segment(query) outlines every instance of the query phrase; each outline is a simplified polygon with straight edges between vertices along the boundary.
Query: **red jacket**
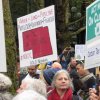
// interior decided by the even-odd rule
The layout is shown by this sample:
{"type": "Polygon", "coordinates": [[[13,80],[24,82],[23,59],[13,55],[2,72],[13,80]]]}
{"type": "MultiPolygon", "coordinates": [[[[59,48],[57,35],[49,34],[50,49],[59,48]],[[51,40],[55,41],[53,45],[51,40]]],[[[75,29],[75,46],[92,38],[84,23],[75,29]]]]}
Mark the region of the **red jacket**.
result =
{"type": "Polygon", "coordinates": [[[48,96],[48,100],[72,100],[73,92],[71,88],[69,88],[65,93],[62,99],[60,99],[60,97],[56,90],[57,89],[52,90],[52,91],[48,96]]]}

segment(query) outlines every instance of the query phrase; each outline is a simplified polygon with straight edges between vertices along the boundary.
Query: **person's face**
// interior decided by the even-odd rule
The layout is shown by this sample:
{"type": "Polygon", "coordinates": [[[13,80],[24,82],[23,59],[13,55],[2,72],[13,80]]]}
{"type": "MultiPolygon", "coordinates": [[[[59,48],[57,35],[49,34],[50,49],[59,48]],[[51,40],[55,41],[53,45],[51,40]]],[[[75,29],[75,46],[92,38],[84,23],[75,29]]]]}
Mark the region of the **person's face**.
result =
{"type": "Polygon", "coordinates": [[[70,81],[66,75],[65,73],[62,73],[58,75],[55,81],[55,85],[56,89],[62,89],[60,90],[67,89],[69,87],[70,81]]]}
{"type": "Polygon", "coordinates": [[[75,67],[77,62],[76,63],[76,59],[72,59],[71,61],[71,65],[75,67]]]}
{"type": "Polygon", "coordinates": [[[30,66],[28,69],[28,73],[32,76],[34,76],[36,74],[37,68],[36,66],[30,66]]]}
{"type": "Polygon", "coordinates": [[[79,63],[76,67],[77,71],[80,76],[83,76],[84,74],[84,69],[79,63]]]}

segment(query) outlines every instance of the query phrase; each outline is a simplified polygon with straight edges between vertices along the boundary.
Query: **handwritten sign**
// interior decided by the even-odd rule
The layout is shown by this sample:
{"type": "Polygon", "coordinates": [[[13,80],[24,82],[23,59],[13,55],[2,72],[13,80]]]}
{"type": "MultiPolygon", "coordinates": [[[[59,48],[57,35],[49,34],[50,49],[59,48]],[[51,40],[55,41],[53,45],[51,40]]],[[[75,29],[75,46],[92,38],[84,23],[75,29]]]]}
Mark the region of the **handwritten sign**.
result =
{"type": "Polygon", "coordinates": [[[50,61],[57,60],[57,51],[56,40],[55,21],[55,17],[54,6],[50,6],[50,7],[45,8],[33,13],[27,15],[19,18],[17,20],[18,31],[19,43],[20,59],[20,66],[23,67],[27,66],[34,65],[47,62],[50,61]]]}
{"type": "Polygon", "coordinates": [[[81,45],[83,44],[79,45],[75,45],[75,56],[76,60],[84,60],[85,54],[85,45],[81,45]]]}

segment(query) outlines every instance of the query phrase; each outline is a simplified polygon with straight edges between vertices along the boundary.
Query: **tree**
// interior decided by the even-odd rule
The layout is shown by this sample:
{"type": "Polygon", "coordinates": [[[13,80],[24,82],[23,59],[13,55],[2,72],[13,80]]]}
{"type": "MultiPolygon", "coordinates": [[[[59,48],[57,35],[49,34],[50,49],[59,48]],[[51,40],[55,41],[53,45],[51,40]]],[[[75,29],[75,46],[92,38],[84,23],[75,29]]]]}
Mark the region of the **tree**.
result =
{"type": "Polygon", "coordinates": [[[82,35],[82,39],[84,35],[84,42],[85,40],[85,32],[86,34],[85,29],[86,29],[85,26],[86,16],[85,18],[86,14],[86,7],[94,1],[95,0],[87,0],[89,1],[83,0],[57,0],[59,1],[53,0],[57,2],[55,2],[56,8],[56,23],[57,31],[57,35],[58,51],[61,47],[64,48],[64,44],[66,46],[68,44],[72,42],[73,42],[73,38],[71,37],[75,36],[78,37],[78,33],[80,35],[82,35]]]}
{"type": "Polygon", "coordinates": [[[11,89],[10,90],[13,94],[16,88],[16,49],[15,38],[15,34],[12,22],[10,9],[9,6],[9,0],[3,0],[3,6],[4,16],[4,20],[5,34],[6,48],[7,63],[7,74],[12,80],[13,84],[11,89]]]}
{"type": "MultiPolygon", "coordinates": [[[[14,0],[10,0],[10,4],[11,12],[13,20],[15,26],[16,28],[16,18],[18,18],[18,17],[26,15],[26,14],[34,12],[44,7],[45,5],[45,7],[49,6],[53,4],[55,5],[56,21],[56,29],[57,37],[58,51],[61,47],[62,48],[67,44],[68,44],[73,41],[73,36],[79,36],[76,34],[84,34],[85,32],[85,12],[86,6],[90,4],[90,3],[94,1],[95,0],[87,0],[89,1],[83,0],[14,0]],[[73,12],[71,11],[72,7],[76,7],[77,8],[77,12],[80,12],[80,13],[78,13],[79,16],[80,14],[81,13],[81,16],[79,19],[76,14],[76,16],[73,16],[73,12]]],[[[16,36],[17,37],[18,37],[17,33],[16,36]]]]}

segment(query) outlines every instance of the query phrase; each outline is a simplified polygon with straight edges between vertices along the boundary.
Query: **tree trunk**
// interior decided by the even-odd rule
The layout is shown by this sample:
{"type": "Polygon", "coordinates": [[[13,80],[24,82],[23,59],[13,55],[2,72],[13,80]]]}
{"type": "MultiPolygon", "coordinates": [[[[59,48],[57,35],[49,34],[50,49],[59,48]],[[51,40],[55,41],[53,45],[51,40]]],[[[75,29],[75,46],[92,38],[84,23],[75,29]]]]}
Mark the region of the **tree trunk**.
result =
{"type": "Polygon", "coordinates": [[[61,32],[63,34],[65,31],[66,24],[69,22],[69,0],[55,0],[56,10],[56,24],[57,30],[61,32]]]}
{"type": "Polygon", "coordinates": [[[29,13],[31,13],[36,11],[42,8],[44,8],[44,0],[29,0],[29,13]]]}
{"type": "Polygon", "coordinates": [[[7,63],[7,74],[12,80],[12,84],[13,82],[12,88],[10,90],[13,94],[15,92],[16,84],[16,51],[15,38],[15,34],[12,23],[11,15],[9,5],[9,0],[2,0],[3,2],[3,6],[4,16],[4,20],[5,34],[6,48],[7,63]]]}

